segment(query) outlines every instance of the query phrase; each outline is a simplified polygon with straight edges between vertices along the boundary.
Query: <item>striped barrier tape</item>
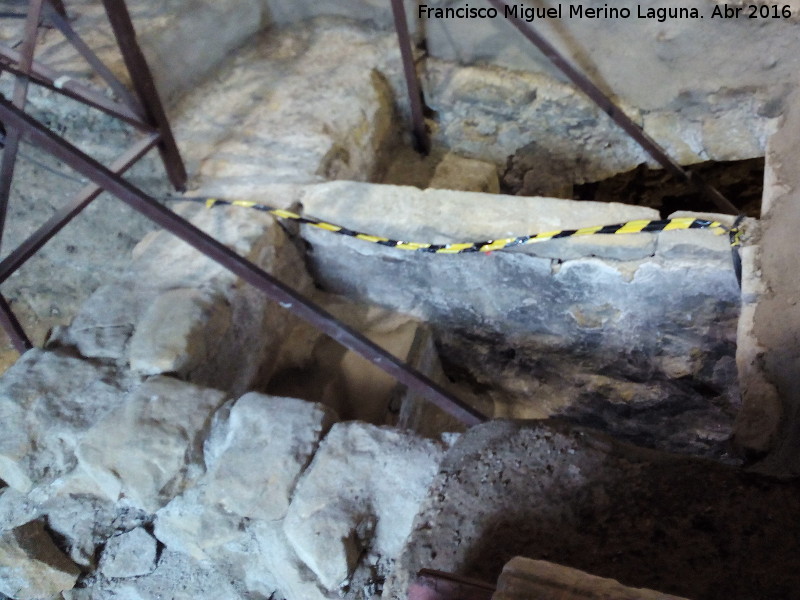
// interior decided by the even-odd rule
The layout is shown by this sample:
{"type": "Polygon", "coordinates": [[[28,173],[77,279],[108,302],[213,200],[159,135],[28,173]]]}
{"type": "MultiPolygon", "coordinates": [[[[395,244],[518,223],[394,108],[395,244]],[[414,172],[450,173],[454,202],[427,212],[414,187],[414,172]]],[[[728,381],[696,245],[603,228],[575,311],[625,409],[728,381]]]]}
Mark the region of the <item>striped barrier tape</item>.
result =
{"type": "Polygon", "coordinates": [[[594,226],[568,230],[553,231],[500,239],[472,242],[436,244],[398,240],[356,231],[339,225],[311,217],[305,217],[284,209],[276,208],[252,201],[209,198],[186,197],[188,198],[169,198],[176,200],[188,200],[205,203],[208,208],[218,205],[245,207],[269,213],[280,218],[290,220],[342,235],[388,247],[419,252],[443,254],[487,253],[549,240],[594,235],[612,235],[680,230],[701,229],[709,230],[718,235],[729,233],[731,246],[735,248],[741,244],[741,231],[738,226],[741,219],[737,219],[733,226],[729,228],[717,221],[684,217],[662,220],[636,220],[618,224],[594,226]]]}

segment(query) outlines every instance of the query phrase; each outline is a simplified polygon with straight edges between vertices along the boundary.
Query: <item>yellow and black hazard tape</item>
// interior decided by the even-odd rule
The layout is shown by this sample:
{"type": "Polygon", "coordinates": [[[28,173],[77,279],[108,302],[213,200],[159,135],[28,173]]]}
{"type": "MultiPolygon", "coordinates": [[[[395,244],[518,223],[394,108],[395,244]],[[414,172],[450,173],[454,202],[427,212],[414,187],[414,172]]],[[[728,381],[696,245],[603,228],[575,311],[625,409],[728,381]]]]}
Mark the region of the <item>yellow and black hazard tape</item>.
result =
{"type": "Polygon", "coordinates": [[[685,217],[662,220],[636,220],[618,224],[593,226],[576,229],[546,232],[500,239],[472,242],[437,244],[398,240],[357,231],[335,224],[252,201],[209,198],[187,197],[182,199],[205,203],[210,208],[216,205],[238,206],[266,212],[280,218],[290,220],[342,235],[388,247],[419,252],[443,254],[487,253],[549,240],[592,235],[611,235],[696,229],[710,230],[718,235],[728,233],[731,241],[731,246],[739,246],[741,233],[738,227],[738,220],[730,229],[718,221],[685,217]]]}

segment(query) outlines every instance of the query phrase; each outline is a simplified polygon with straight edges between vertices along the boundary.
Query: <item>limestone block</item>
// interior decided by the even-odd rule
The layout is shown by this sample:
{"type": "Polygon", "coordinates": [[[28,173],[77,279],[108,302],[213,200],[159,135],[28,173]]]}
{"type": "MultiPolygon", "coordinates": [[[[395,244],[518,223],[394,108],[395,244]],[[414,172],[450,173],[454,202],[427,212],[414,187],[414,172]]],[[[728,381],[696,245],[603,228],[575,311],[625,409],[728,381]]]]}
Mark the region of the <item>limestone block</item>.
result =
{"type": "Polygon", "coordinates": [[[256,393],[249,393],[221,409],[215,416],[204,448],[207,473],[201,482],[205,487],[206,501],[221,506],[225,511],[242,517],[269,520],[281,519],[286,513],[297,480],[311,459],[321,439],[336,419],[332,411],[321,405],[291,398],[274,397],[256,393]]]}
{"type": "Polygon", "coordinates": [[[0,592],[15,600],[39,600],[43,598],[50,598],[73,587],[80,573],[78,567],[67,558],[55,545],[40,521],[33,521],[3,533],[0,537],[0,592]]]}
{"type": "MultiPolygon", "coordinates": [[[[97,565],[97,549],[103,544],[116,527],[124,525],[127,519],[121,515],[113,503],[103,498],[83,493],[71,493],[57,486],[47,491],[53,496],[38,506],[41,512],[47,516],[47,526],[61,538],[62,545],[72,561],[84,568],[93,570],[97,565]]],[[[126,511],[126,514],[134,513],[137,511],[126,511]]]]}
{"type": "Polygon", "coordinates": [[[615,580],[596,576],[579,570],[545,561],[528,559],[523,557],[516,557],[504,566],[503,571],[497,583],[497,590],[492,596],[492,600],[525,600],[536,597],[558,596],[564,600],[592,598],[606,600],[685,600],[672,595],[665,594],[652,590],[624,586],[615,580]]]}
{"type": "Polygon", "coordinates": [[[201,444],[208,421],[215,410],[224,402],[224,392],[202,388],[166,377],[157,377],[147,381],[129,394],[124,403],[111,412],[88,432],[76,452],[82,470],[93,479],[105,495],[113,501],[123,498],[132,505],[153,512],[181,492],[187,481],[197,476],[201,468],[201,444]]]}
{"type": "Polygon", "coordinates": [[[433,177],[428,187],[433,188],[492,193],[499,193],[499,183],[496,166],[492,163],[459,156],[452,153],[447,153],[436,167],[433,177]]]}
{"type": "Polygon", "coordinates": [[[200,561],[212,561],[225,562],[225,548],[240,539],[243,522],[241,517],[225,512],[219,507],[208,502],[202,485],[195,485],[172,500],[157,512],[154,528],[155,537],[173,551],[180,552],[200,561]]]}
{"type": "Polygon", "coordinates": [[[284,532],[283,521],[259,521],[253,523],[251,528],[257,544],[257,561],[247,573],[245,582],[249,590],[260,591],[265,587],[257,581],[265,572],[270,574],[274,582],[275,589],[286,598],[301,598],[311,600],[323,600],[331,597],[320,586],[315,576],[297,556],[284,532]]]}
{"type": "Polygon", "coordinates": [[[131,531],[110,538],[106,543],[100,562],[99,568],[105,577],[116,578],[135,577],[150,574],[156,567],[156,540],[142,528],[137,528],[131,531]]]}
{"type": "Polygon", "coordinates": [[[18,491],[27,492],[33,485],[49,483],[72,470],[76,463],[74,451],[77,445],[88,430],[121,402],[122,394],[111,378],[109,370],[60,353],[34,349],[26,353],[0,379],[0,478],[18,491]]]}
{"type": "MultiPolygon", "coordinates": [[[[638,219],[658,220],[659,214],[653,209],[620,204],[585,201],[579,202],[550,198],[527,198],[433,189],[421,190],[409,187],[365,184],[350,182],[331,182],[307,187],[302,200],[305,214],[363,232],[401,240],[435,243],[478,241],[622,222],[638,219]]],[[[525,253],[550,258],[566,259],[589,255],[628,260],[650,256],[653,238],[647,235],[621,235],[612,240],[599,236],[570,240],[555,240],[524,246],[525,253]],[[621,247],[631,247],[634,254],[619,255],[621,247]],[[581,247],[578,254],[571,248],[577,244],[581,247]]],[[[328,231],[323,237],[304,227],[304,234],[318,244],[328,241],[336,243],[328,231]]],[[[362,253],[373,254],[382,248],[362,242],[358,247],[362,253]]]]}
{"type": "Polygon", "coordinates": [[[233,197],[260,195],[267,184],[309,183],[332,179],[367,179],[380,169],[385,147],[395,138],[394,97],[381,69],[394,40],[384,34],[355,24],[334,20],[306,23],[302,28],[264,36],[240,51],[226,70],[191,94],[186,103],[196,116],[177,126],[179,139],[188,140],[187,151],[196,165],[202,192],[233,197]],[[332,77],[346,93],[324,96],[317,93],[332,77]],[[224,106],[225,110],[208,120],[208,106],[224,106]],[[232,130],[239,131],[240,135],[230,136],[232,130]]]}
{"type": "Polygon", "coordinates": [[[397,431],[356,422],[336,424],[325,439],[297,488],[284,523],[284,531],[298,557],[314,572],[323,586],[329,590],[335,590],[348,579],[362,550],[368,547],[370,554],[390,560],[401,548],[419,504],[423,498],[443,453],[442,447],[431,441],[397,431]]]}
{"type": "Polygon", "coordinates": [[[166,548],[161,554],[157,567],[152,573],[131,579],[114,579],[99,578],[89,581],[87,587],[70,591],[64,594],[65,600],[152,600],[160,598],[170,598],[176,600],[210,600],[222,598],[233,600],[243,600],[247,597],[238,582],[232,580],[213,565],[198,562],[183,554],[166,548]]]}
{"type": "Polygon", "coordinates": [[[268,597],[277,592],[288,598],[322,599],[328,597],[320,588],[314,575],[295,554],[283,531],[283,520],[266,521],[242,518],[227,512],[218,504],[208,500],[202,482],[173,500],[156,514],[155,535],[170,551],[183,553],[204,564],[212,564],[235,580],[240,581],[248,592],[268,597]]]}
{"type": "MultiPolygon", "coordinates": [[[[170,234],[162,231],[149,234],[134,249],[130,270],[122,282],[98,290],[86,304],[68,330],[58,334],[60,344],[76,346],[83,355],[128,362],[135,372],[145,374],[176,373],[200,385],[232,390],[237,394],[268,378],[281,341],[294,321],[275,309],[265,296],[210,259],[170,234]]],[[[301,292],[312,287],[300,255],[283,230],[270,215],[237,207],[217,207],[209,210],[199,204],[186,202],[175,207],[177,212],[230,248],[301,292]]]]}
{"type": "Polygon", "coordinates": [[[220,295],[212,295],[197,289],[180,288],[167,291],[158,296],[142,316],[130,341],[129,357],[131,369],[146,375],[165,373],[178,373],[184,377],[212,356],[231,323],[230,307],[220,295]]]}

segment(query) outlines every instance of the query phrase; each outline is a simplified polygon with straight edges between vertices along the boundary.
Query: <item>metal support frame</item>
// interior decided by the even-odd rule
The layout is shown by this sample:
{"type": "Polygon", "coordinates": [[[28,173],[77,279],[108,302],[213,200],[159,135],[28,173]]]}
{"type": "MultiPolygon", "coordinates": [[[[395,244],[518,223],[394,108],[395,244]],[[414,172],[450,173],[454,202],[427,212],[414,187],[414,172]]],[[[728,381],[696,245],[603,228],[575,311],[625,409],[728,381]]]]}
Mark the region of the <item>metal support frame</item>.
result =
{"type": "MultiPolygon", "coordinates": [[[[507,2],[503,0],[487,0],[498,12],[504,14],[507,20],[544,54],[549,60],[655,160],[675,177],[689,185],[712,201],[722,213],[736,214],[740,212],[721,192],[702,179],[698,174],[690,172],[669,156],[666,151],[629,117],[585,75],[579,71],[529,24],[525,21],[506,12],[507,2]]],[[[412,113],[412,123],[416,149],[427,154],[430,148],[430,140],[424,124],[422,103],[423,99],[411,50],[411,43],[402,0],[391,0],[392,7],[412,113]]]]}
{"type": "MultiPolygon", "coordinates": [[[[26,85],[29,79],[132,123],[150,134],[125,152],[110,168],[104,166],[24,113],[24,94],[16,95],[13,102],[0,98],[0,121],[9,128],[8,138],[23,139],[49,153],[93,181],[41,226],[0,263],[0,283],[5,281],[105,189],[142,214],[255,287],[299,317],[380,368],[415,392],[466,424],[473,425],[488,420],[485,415],[451,395],[437,384],[335,318],[327,312],[165,207],[120,176],[154,146],[158,146],[168,174],[174,186],[181,190],[186,184],[186,172],[146,61],[136,41],[135,33],[124,0],[103,0],[105,9],[133,82],[137,98],[117,93],[127,104],[110,101],[78,82],[70,81],[57,85],[58,75],[33,61],[33,49],[44,3],[59,0],[31,0],[26,35],[27,46],[20,53],[0,47],[0,67],[18,76],[17,85],[26,85]]],[[[32,346],[4,298],[0,294],[0,324],[7,332],[18,351],[23,352],[32,346]]],[[[60,2],[48,8],[50,18],[93,66],[98,67],[99,60],[77,36],[58,10],[60,2]]],[[[103,66],[100,73],[115,90],[119,82],[103,66]]],[[[3,182],[10,187],[10,177],[3,182]]]]}
{"type": "MultiPolygon", "coordinates": [[[[29,83],[40,85],[105,112],[134,126],[147,136],[137,142],[112,165],[111,171],[118,176],[128,169],[154,146],[159,145],[167,172],[176,188],[183,189],[186,179],[185,169],[148,68],[137,63],[131,77],[137,85],[138,98],[131,94],[76,33],[65,17],[66,13],[62,0],[29,0],[22,45],[19,51],[0,45],[0,70],[16,76],[11,105],[24,114],[29,83]],[[122,102],[116,101],[69,77],[63,76],[34,60],[38,31],[44,20],[54,25],[100,75],[122,102]],[[147,94],[139,92],[149,87],[147,94]]],[[[0,284],[8,278],[103,191],[102,186],[90,185],[85,188],[49,219],[0,263],[0,284]]],[[[0,119],[4,125],[8,125],[0,170],[0,242],[3,234],[21,131],[0,119]]],[[[125,29],[125,36],[117,41],[124,55],[141,57],[129,15],[122,0],[108,3],[107,10],[113,12],[114,31],[125,29]]],[[[0,295],[0,324],[20,353],[33,346],[4,297],[0,295]]]]}
{"type": "Polygon", "coordinates": [[[412,50],[412,46],[404,7],[403,0],[391,0],[391,4],[408,93],[412,118],[412,129],[415,149],[422,154],[427,155],[431,148],[431,141],[424,121],[423,94],[419,82],[412,50]]]}
{"type": "Polygon", "coordinates": [[[52,132],[5,100],[0,100],[0,120],[21,132],[25,140],[56,157],[160,226],[215,261],[289,310],[296,316],[304,320],[346,347],[357,353],[442,409],[468,425],[474,425],[487,420],[485,415],[451,395],[437,384],[372,342],[363,335],[340,322],[327,312],[173,212],[161,205],[157,201],[52,132]]]}

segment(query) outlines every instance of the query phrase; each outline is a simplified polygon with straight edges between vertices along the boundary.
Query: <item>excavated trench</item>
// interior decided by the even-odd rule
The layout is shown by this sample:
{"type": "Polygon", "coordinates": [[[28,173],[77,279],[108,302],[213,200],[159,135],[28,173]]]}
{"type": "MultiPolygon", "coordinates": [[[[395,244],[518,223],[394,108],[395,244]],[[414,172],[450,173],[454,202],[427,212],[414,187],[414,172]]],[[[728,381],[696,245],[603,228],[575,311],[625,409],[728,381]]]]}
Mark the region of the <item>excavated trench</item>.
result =
{"type": "MultiPolygon", "coordinates": [[[[148,499],[123,486],[109,506],[89,508],[84,478],[67,479],[68,508],[49,498],[47,522],[59,549],[81,565],[77,598],[115,598],[123,584],[159,593],[180,578],[203,581],[208,563],[226,575],[214,594],[255,598],[404,597],[406,579],[425,566],[495,580],[504,562],[517,553],[577,566],[605,576],[694,598],[749,598],[764,577],[764,598],[781,598],[792,585],[793,529],[774,526],[795,514],[792,485],[781,487],[734,470],[745,460],[730,444],[740,400],[735,359],[740,297],[725,236],[689,231],[546,242],[521,251],[446,256],[404,252],[248,213],[179,208],[237,249],[278,275],[493,418],[513,418],[465,433],[454,449],[431,440],[407,471],[384,466],[411,452],[374,453],[375,468],[341,458],[380,444],[357,436],[325,458],[345,465],[329,473],[307,448],[283,460],[300,462],[306,489],[327,480],[349,492],[360,469],[371,483],[397,479],[418,491],[407,522],[394,521],[393,504],[336,508],[327,526],[332,546],[283,526],[284,514],[244,513],[199,473],[207,467],[220,482],[225,436],[235,437],[231,405],[210,409],[215,387],[236,397],[250,390],[322,403],[344,420],[397,425],[434,439],[464,428],[401,389],[374,367],[275,308],[158,234],[139,244],[129,271],[103,279],[92,270],[99,251],[122,255],[153,227],[111,202],[104,202],[57,245],[50,256],[68,256],[72,267],[88,254],[82,277],[63,271],[72,290],[61,307],[54,273],[43,286],[39,263],[17,279],[11,297],[30,324],[73,324],[55,333],[49,350],[69,356],[69,371],[93,370],[76,389],[117,386],[135,408],[135,386],[145,379],[196,384],[183,417],[197,420],[196,447],[181,447],[177,461],[187,480],[162,486],[148,499]],[[97,563],[112,537],[143,528],[158,540],[157,575],[103,575],[97,563]],[[181,327],[186,316],[189,360],[158,363],[172,348],[157,336],[181,327]],[[72,511],[96,520],[89,534],[64,525],[72,511]],[[109,231],[125,219],[125,232],[90,241],[92,231],[109,231]],[[757,555],[765,544],[762,529],[775,539],[776,555],[757,555]],[[391,526],[402,533],[400,549],[384,543],[391,526]],[[706,476],[718,492],[727,499],[718,506],[703,483],[706,476]],[[760,519],[763,502],[770,502],[768,529],[760,519]],[[737,539],[732,543],[728,521],[739,518],[737,539]],[[218,463],[192,462],[204,451],[218,463]],[[727,567],[730,554],[747,556],[727,567]],[[334,561],[341,553],[345,578],[334,561]],[[746,574],[738,584],[731,568],[746,574]],[[155,281],[142,286],[143,272],[155,281]]],[[[702,199],[644,165],[642,155],[601,122],[594,109],[554,80],[430,60],[427,83],[438,144],[428,160],[413,155],[402,127],[399,67],[388,58],[394,38],[345,21],[322,21],[256,40],[183,101],[175,130],[198,174],[195,193],[256,197],[367,233],[407,240],[446,243],[666,217],[677,211],[710,212],[702,199]],[[291,111],[294,98],[316,88],[354,44],[369,48],[370,77],[344,72],[362,105],[344,97],[334,111],[323,102],[291,111]],[[519,115],[507,108],[533,96],[541,101],[540,114],[519,110],[536,131],[506,131],[519,115]],[[254,89],[232,100],[233,88],[280,76],[285,89],[254,89]],[[453,155],[476,162],[456,162],[436,186],[437,166],[453,155]],[[562,131],[552,149],[529,140],[562,131]],[[571,134],[585,143],[570,156],[571,134]],[[598,153],[610,134],[614,151],[598,153]],[[295,147],[302,126],[312,132],[295,147]],[[262,162],[275,169],[262,177],[262,162]],[[552,116],[564,113],[563,128],[552,116]]],[[[691,166],[752,218],[759,213],[765,161],[757,158],[691,166]]],[[[32,222],[36,207],[63,185],[58,179],[39,187],[42,171],[21,165],[14,220],[32,222]]],[[[112,418],[105,417],[65,464],[105,473],[103,442],[117,449],[112,418]]],[[[297,504],[337,494],[322,487],[318,497],[287,494],[288,520],[299,531],[318,526],[297,504]]],[[[134,173],[134,181],[163,196],[153,160],[134,173]]],[[[235,476],[269,468],[267,456],[231,469],[235,476]]],[[[49,486],[65,465],[45,469],[38,493],[49,486]]],[[[6,506],[0,524],[17,523],[20,516],[6,506]]],[[[26,375],[14,372],[8,387],[25,385],[26,375]]],[[[320,417],[313,447],[327,432],[320,417]]]]}

